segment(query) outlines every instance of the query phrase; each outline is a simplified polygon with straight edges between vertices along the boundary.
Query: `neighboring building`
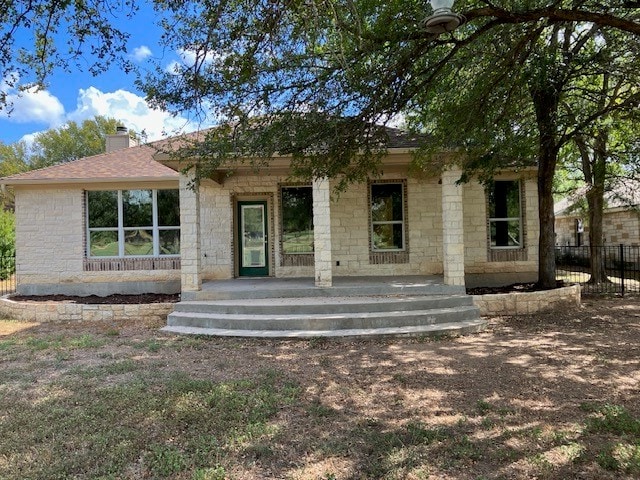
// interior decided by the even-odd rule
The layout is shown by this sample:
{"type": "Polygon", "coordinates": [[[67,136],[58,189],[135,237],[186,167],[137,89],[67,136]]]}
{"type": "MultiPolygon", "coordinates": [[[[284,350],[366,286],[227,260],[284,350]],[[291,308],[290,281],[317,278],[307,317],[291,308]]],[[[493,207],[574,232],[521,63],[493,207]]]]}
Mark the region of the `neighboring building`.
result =
{"type": "MultiPolygon", "coordinates": [[[[351,186],[338,196],[332,193],[333,182],[321,180],[307,183],[289,181],[289,158],[273,158],[268,169],[258,172],[252,167],[221,168],[193,189],[192,178],[151,145],[113,149],[104,154],[4,178],[1,182],[14,188],[16,203],[16,241],[18,292],[22,294],[95,294],[198,291],[204,282],[241,277],[314,277],[316,286],[330,286],[334,276],[442,275],[444,284],[478,286],[537,280],[538,248],[537,184],[535,170],[504,172],[487,188],[477,182],[457,186],[460,172],[452,168],[438,177],[420,178],[410,175],[411,152],[417,143],[393,130],[381,177],[351,186]]],[[[127,142],[125,136],[114,136],[113,140],[127,142]]]]}
{"type": "MultiPolygon", "coordinates": [[[[603,214],[603,221],[604,245],[617,245],[622,244],[630,246],[640,246],[640,211],[638,207],[640,203],[640,190],[632,191],[629,187],[624,190],[618,189],[614,192],[605,195],[605,208],[603,214]]],[[[577,208],[578,201],[586,194],[583,188],[574,196],[559,201],[554,205],[556,242],[556,246],[589,246],[589,233],[588,216],[584,209],[577,208]]]]}

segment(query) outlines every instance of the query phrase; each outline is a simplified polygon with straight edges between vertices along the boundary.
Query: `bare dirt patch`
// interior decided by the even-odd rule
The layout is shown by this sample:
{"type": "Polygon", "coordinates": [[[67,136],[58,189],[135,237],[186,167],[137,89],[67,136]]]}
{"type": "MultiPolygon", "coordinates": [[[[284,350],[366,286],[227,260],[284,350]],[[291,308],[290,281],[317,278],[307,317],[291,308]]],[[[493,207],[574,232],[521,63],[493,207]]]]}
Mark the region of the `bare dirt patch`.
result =
{"type": "Polygon", "coordinates": [[[0,411],[0,460],[0,477],[11,479],[64,477],[87,478],[109,475],[119,478],[346,479],[569,479],[631,479],[640,477],[640,301],[636,298],[615,299],[585,298],[582,307],[526,316],[490,318],[488,331],[473,335],[443,339],[413,338],[336,341],[320,339],[305,341],[272,341],[176,336],[158,332],[158,323],[94,323],[43,325],[5,337],[7,343],[0,342],[0,360],[3,364],[0,411]],[[37,432],[39,415],[48,423],[57,421],[50,410],[39,410],[49,403],[55,411],[67,412],[52,444],[44,435],[18,434],[14,431],[37,432]],[[114,410],[119,411],[103,434],[98,420],[114,410]],[[243,398],[255,394],[260,417],[243,403],[243,398]],[[211,421],[237,417],[231,428],[211,421]],[[96,423],[84,438],[81,430],[87,422],[96,423]],[[82,420],[75,428],[67,416],[77,414],[82,420]],[[224,389],[205,391],[203,385],[225,385],[224,389]],[[102,445],[94,457],[86,445],[102,445]],[[111,439],[122,428],[128,437],[111,439]],[[107,460],[119,449],[123,451],[116,460],[107,460]],[[263,429],[256,417],[267,419],[263,429]],[[108,405],[129,399],[129,404],[108,405]],[[230,405],[223,413],[217,408],[230,405]]]}

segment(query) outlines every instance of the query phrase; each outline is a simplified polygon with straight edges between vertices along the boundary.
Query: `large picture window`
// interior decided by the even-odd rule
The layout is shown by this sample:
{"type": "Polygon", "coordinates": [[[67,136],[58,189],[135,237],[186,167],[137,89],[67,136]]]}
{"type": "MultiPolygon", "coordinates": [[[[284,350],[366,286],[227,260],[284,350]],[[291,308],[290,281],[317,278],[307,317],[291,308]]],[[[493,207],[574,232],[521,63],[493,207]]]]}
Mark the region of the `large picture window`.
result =
{"type": "Polygon", "coordinates": [[[511,249],[522,248],[522,223],[520,187],[520,181],[494,181],[488,191],[489,224],[490,232],[490,242],[491,248],[502,249],[511,249]]]}
{"type": "Polygon", "coordinates": [[[405,249],[404,191],[403,183],[373,183],[371,186],[371,244],[373,252],[380,251],[401,251],[405,249]]]}
{"type": "Polygon", "coordinates": [[[312,187],[308,186],[298,186],[294,187],[281,187],[281,194],[282,218],[282,253],[287,254],[306,254],[314,252],[313,206],[312,191],[312,187]]]}
{"type": "Polygon", "coordinates": [[[88,245],[87,250],[88,257],[148,257],[176,256],[180,255],[180,235],[179,194],[178,190],[155,190],[142,189],[136,190],[101,191],[87,191],[87,206],[88,245]]]}

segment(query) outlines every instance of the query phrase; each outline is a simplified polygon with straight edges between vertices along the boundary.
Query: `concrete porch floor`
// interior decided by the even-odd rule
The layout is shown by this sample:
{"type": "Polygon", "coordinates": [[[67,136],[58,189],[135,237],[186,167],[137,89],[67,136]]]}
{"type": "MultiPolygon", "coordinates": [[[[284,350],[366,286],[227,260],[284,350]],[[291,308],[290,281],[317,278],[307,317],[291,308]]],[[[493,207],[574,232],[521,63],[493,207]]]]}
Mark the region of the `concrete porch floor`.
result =
{"type": "Polygon", "coordinates": [[[437,275],[429,276],[347,276],[333,277],[333,287],[316,287],[312,277],[277,278],[273,277],[252,277],[204,281],[200,291],[182,292],[182,300],[211,299],[254,298],[333,296],[358,295],[386,295],[419,293],[426,294],[465,294],[464,286],[445,286],[443,276],[437,275]]]}

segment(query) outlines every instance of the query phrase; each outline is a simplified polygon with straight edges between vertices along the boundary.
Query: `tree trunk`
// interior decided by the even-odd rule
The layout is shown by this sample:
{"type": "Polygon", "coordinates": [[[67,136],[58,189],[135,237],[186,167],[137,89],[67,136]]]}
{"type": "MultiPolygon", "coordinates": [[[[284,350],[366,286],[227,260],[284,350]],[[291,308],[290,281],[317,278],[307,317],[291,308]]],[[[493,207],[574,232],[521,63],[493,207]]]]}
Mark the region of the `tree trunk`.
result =
{"type": "Polygon", "coordinates": [[[586,139],[582,136],[575,137],[574,141],[580,153],[584,179],[588,186],[586,197],[588,205],[589,237],[591,276],[588,283],[602,283],[608,281],[605,268],[603,250],[604,241],[603,230],[604,197],[606,174],[606,146],[608,138],[606,131],[599,130],[594,137],[594,146],[590,148],[586,139]]]}
{"type": "Polygon", "coordinates": [[[556,284],[555,253],[555,230],[554,226],[555,218],[552,186],[557,160],[557,150],[541,144],[538,168],[539,225],[540,223],[539,244],[539,264],[538,283],[543,288],[555,288],[556,284]]]}
{"type": "Polygon", "coordinates": [[[601,130],[595,134],[592,165],[592,183],[590,191],[587,194],[587,198],[589,210],[589,235],[591,267],[591,274],[590,283],[600,283],[608,281],[605,268],[604,261],[603,249],[601,248],[604,244],[603,225],[604,203],[604,197],[606,173],[606,147],[608,138],[606,132],[601,130]]]}
{"type": "Polygon", "coordinates": [[[590,253],[591,275],[588,283],[602,283],[608,281],[604,263],[603,247],[603,196],[595,191],[593,194],[587,193],[587,197],[589,212],[589,245],[590,253]]]}
{"type": "Polygon", "coordinates": [[[539,133],[538,176],[539,226],[539,246],[538,285],[543,288],[556,288],[555,247],[555,222],[553,192],[553,183],[558,157],[559,148],[557,142],[557,115],[559,100],[559,90],[555,85],[544,82],[529,87],[536,113],[536,117],[539,133]]]}

